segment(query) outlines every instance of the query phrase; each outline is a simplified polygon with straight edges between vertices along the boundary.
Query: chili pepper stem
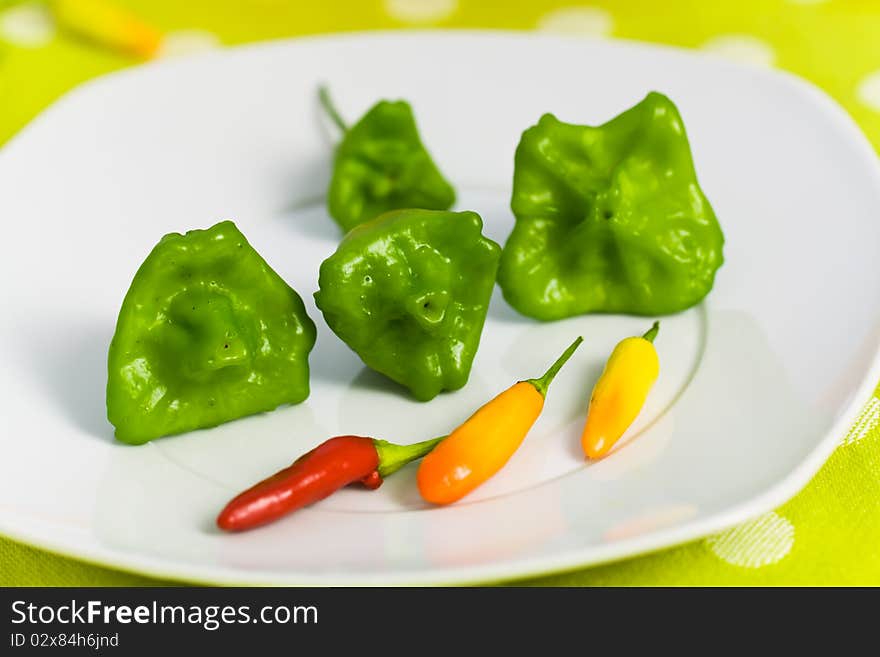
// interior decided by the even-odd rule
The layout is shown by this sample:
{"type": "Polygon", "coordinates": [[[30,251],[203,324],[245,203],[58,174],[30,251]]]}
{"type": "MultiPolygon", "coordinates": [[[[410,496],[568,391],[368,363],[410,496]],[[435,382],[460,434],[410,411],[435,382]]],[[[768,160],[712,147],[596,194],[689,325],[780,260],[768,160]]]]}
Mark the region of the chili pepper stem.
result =
{"type": "Polygon", "coordinates": [[[325,85],[321,85],[318,90],[318,94],[321,105],[328,116],[340,130],[343,134],[348,131],[348,127],[332,100],[329,90],[325,85]]]}
{"type": "Polygon", "coordinates": [[[373,442],[379,457],[378,473],[384,478],[395,472],[412,461],[421,458],[433,450],[436,445],[447,437],[443,436],[410,445],[398,445],[384,440],[374,439],[373,442]]]}
{"type": "Polygon", "coordinates": [[[537,379],[530,379],[525,381],[533,386],[545,398],[549,387],[556,375],[562,367],[568,360],[583,341],[583,338],[579,336],[551,366],[543,376],[537,379]]]}
{"type": "Polygon", "coordinates": [[[642,338],[652,343],[656,337],[659,331],[659,321],[655,321],[650,329],[644,334],[643,334],[642,338]]]}

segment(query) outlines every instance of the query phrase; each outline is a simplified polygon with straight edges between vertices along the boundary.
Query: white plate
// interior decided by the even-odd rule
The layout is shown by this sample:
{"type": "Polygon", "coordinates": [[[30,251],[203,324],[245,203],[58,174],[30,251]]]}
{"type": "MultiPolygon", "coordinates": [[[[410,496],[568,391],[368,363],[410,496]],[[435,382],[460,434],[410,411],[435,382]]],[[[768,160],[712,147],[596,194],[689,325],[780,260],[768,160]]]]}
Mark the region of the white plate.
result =
{"type": "Polygon", "coordinates": [[[873,152],[848,117],[821,92],[792,77],[665,48],[634,44],[495,33],[396,33],[315,38],[267,44],[141,67],[87,84],[54,105],[0,152],[0,206],[4,246],[0,264],[0,332],[4,364],[0,377],[0,532],[42,547],[125,569],[188,580],[223,583],[346,584],[479,582],[542,573],[615,559],[701,536],[770,509],[798,491],[826,458],[880,374],[877,351],[880,323],[880,172],[873,152]],[[585,466],[577,442],[590,388],[615,341],[648,328],[646,318],[587,316],[544,325],[517,316],[496,293],[468,386],[421,405],[371,372],[327,329],[311,298],[320,264],[340,237],[321,206],[331,161],[331,133],[320,119],[314,89],[326,80],[350,120],[382,96],[410,99],[429,149],[460,191],[459,207],[482,213],[488,235],[502,242],[513,225],[508,206],[514,149],[521,131],[548,110],[571,122],[601,123],[657,88],[676,100],[689,131],[701,182],[726,231],[726,263],[706,304],[663,321],[657,344],[663,366],[659,381],[630,439],[603,462],[585,466]],[[134,448],[115,443],[104,413],[105,357],[119,305],[135,270],[161,235],[207,225],[231,217],[268,262],[301,293],[320,333],[311,357],[313,394],[303,405],[134,448]],[[587,341],[554,383],[544,415],[505,470],[463,502],[443,509],[426,509],[415,491],[413,466],[399,473],[377,492],[349,489],[262,530],[228,537],[213,529],[214,515],[230,496],[332,434],[359,433],[408,442],[444,433],[499,390],[520,378],[538,375],[578,333],[587,341]]]}

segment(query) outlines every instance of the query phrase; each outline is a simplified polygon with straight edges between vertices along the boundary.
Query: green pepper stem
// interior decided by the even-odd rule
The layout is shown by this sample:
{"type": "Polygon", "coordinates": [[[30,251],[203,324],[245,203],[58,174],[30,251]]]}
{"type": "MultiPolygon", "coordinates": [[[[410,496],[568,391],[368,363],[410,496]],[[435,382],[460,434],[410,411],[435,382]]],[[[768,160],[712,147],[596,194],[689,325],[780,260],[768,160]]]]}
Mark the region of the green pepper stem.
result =
{"type": "Polygon", "coordinates": [[[379,459],[378,472],[383,479],[409,463],[426,455],[447,436],[440,437],[409,445],[399,445],[378,439],[373,440],[379,459]]]}
{"type": "Polygon", "coordinates": [[[579,345],[583,342],[583,338],[579,336],[551,366],[543,376],[537,379],[530,379],[525,381],[535,387],[542,396],[546,397],[547,391],[555,376],[572,355],[579,345]]]}
{"type": "Polygon", "coordinates": [[[643,334],[642,338],[652,343],[657,335],[659,331],[659,321],[655,321],[650,329],[644,334],[643,334]]]}
{"type": "Polygon", "coordinates": [[[325,85],[321,85],[318,90],[319,100],[323,108],[329,117],[343,133],[347,132],[348,127],[332,101],[329,90],[325,85]]]}

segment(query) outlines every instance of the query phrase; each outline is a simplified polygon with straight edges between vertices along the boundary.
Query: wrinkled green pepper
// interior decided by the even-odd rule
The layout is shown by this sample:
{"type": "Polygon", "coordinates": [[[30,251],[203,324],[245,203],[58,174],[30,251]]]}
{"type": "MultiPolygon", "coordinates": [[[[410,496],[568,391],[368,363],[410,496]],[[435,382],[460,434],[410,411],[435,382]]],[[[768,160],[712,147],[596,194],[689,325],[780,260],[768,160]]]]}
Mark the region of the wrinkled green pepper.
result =
{"type": "Polygon", "coordinates": [[[315,300],[329,327],[370,367],[408,388],[416,399],[428,401],[444,390],[460,389],[466,382],[479,344],[498,265],[501,247],[481,234],[482,220],[476,213],[421,210],[400,210],[386,213],[349,231],[333,254],[322,263],[315,300]]]}
{"type": "Polygon", "coordinates": [[[224,221],[208,229],[169,234],[162,238],[139,268],[123,301],[108,357],[107,412],[119,440],[136,445],[163,436],[216,425],[247,415],[271,410],[282,404],[302,402],[309,394],[308,355],[316,340],[316,330],[300,298],[257,253],[231,221],[224,221]]]}
{"type": "Polygon", "coordinates": [[[321,88],[321,99],[328,113],[342,130],[344,135],[336,150],[334,167],[327,198],[329,213],[345,232],[389,210],[409,208],[445,210],[451,207],[455,201],[455,191],[436,166],[421,140],[410,105],[403,101],[379,101],[353,126],[348,128],[332,105],[326,90],[321,88]]]}
{"type": "Polygon", "coordinates": [[[656,92],[598,128],[562,123],[549,113],[524,132],[515,154],[515,171],[511,206],[517,222],[503,250],[498,281],[508,302],[522,314],[542,320],[553,320],[591,312],[611,312],[653,316],[681,311],[699,302],[712,288],[716,271],[723,264],[723,235],[712,208],[698,184],[685,128],[676,107],[667,97],[656,92]]]}

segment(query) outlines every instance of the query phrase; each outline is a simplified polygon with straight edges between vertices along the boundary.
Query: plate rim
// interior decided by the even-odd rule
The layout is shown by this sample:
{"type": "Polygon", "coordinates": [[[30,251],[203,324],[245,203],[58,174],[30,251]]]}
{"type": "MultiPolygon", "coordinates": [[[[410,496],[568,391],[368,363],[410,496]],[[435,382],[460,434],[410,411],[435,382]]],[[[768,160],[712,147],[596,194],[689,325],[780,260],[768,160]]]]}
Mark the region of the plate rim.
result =
{"type": "MultiPolygon", "coordinates": [[[[565,550],[556,554],[475,565],[425,569],[379,574],[313,575],[265,571],[252,571],[172,561],[157,556],[104,547],[82,545],[67,547],[72,541],[58,540],[36,528],[16,529],[16,525],[33,526],[33,521],[16,522],[17,512],[0,505],[0,535],[30,547],[95,566],[143,576],[196,584],[238,586],[372,586],[481,585],[557,575],[668,549],[719,532],[779,507],[803,489],[844,439],[845,434],[870,399],[880,377],[880,337],[876,338],[870,365],[842,412],[809,454],[783,478],[752,497],[706,517],[619,541],[565,550]]],[[[405,30],[366,30],[305,35],[225,46],[221,49],[153,62],[109,72],[89,79],[66,91],[12,135],[0,149],[0,161],[37,125],[80,94],[89,93],[93,87],[197,60],[227,57],[241,51],[269,49],[310,42],[428,38],[453,40],[460,37],[581,43],[589,42],[648,52],[659,50],[690,59],[713,58],[715,66],[737,70],[780,83],[807,98],[847,139],[880,187],[880,159],[855,119],[835,100],[819,86],[786,70],[740,64],[700,51],[674,45],[626,39],[550,34],[520,30],[492,29],[409,29],[405,30]]]]}

